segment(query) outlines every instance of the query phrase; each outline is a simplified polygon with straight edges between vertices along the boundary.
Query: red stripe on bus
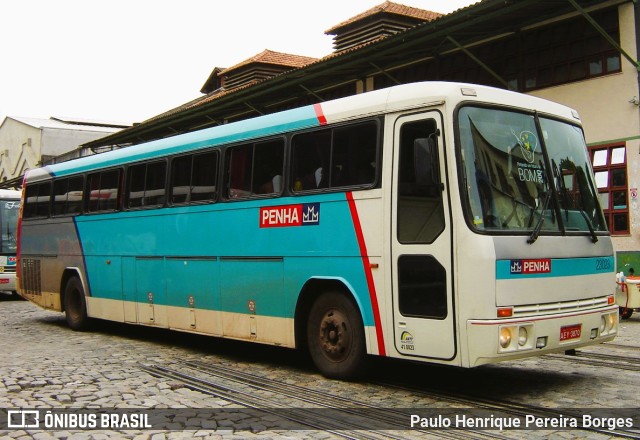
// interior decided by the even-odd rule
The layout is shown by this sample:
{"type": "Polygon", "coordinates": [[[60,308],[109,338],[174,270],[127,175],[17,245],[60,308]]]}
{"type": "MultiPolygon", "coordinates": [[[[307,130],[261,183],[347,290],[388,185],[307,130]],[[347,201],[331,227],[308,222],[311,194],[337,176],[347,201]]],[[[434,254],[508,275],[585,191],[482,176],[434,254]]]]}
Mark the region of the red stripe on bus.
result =
{"type": "Polygon", "coordinates": [[[355,202],[353,198],[352,192],[346,192],[346,195],[358,242],[364,270],[366,275],[370,299],[374,317],[379,354],[382,356],[386,355],[379,308],[376,291],[365,241],[355,202]]]}
{"type": "Polygon", "coordinates": [[[321,125],[326,125],[327,121],[320,104],[314,104],[314,109],[318,120],[321,125]]]}

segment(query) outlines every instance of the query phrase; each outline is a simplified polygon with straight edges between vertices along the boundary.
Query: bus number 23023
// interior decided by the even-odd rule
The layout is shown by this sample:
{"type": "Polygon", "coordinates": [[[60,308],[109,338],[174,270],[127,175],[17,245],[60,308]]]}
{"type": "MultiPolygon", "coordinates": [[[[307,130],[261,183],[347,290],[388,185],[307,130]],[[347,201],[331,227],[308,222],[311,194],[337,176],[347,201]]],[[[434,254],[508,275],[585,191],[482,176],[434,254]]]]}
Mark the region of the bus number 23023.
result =
{"type": "Polygon", "coordinates": [[[612,264],[610,259],[606,258],[598,258],[595,263],[596,265],[595,270],[598,271],[607,271],[612,270],[612,264]]]}

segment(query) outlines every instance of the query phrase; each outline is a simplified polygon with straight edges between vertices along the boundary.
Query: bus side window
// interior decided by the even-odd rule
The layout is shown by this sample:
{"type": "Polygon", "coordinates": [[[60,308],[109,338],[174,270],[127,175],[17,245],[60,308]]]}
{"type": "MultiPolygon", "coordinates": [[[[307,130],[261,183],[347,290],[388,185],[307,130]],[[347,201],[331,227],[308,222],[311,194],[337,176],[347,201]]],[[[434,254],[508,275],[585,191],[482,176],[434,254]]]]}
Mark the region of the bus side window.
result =
{"type": "Polygon", "coordinates": [[[215,201],[217,194],[217,190],[216,186],[218,165],[218,151],[211,151],[205,153],[188,155],[175,158],[172,162],[171,167],[171,204],[186,204],[198,202],[208,202],[215,201]]]}
{"type": "Polygon", "coordinates": [[[87,182],[88,204],[87,208],[88,212],[110,211],[117,210],[120,193],[120,188],[121,178],[120,180],[121,171],[118,169],[89,174],[87,182]]]}
{"type": "Polygon", "coordinates": [[[159,161],[157,162],[147,163],[131,166],[128,170],[126,198],[126,208],[147,207],[152,207],[163,206],[165,199],[166,161],[159,161]]]}
{"type": "Polygon", "coordinates": [[[370,185],[375,182],[377,157],[377,125],[372,122],[334,129],[332,148],[332,169],[331,187],[357,186],[370,185]]]}
{"type": "Polygon", "coordinates": [[[143,206],[144,189],[145,181],[146,165],[143,164],[129,167],[127,175],[127,188],[125,204],[126,208],[134,208],[143,206]]]}
{"type": "Polygon", "coordinates": [[[191,186],[190,188],[191,202],[215,201],[217,197],[217,189],[216,185],[218,172],[218,161],[219,153],[215,151],[194,155],[191,177],[191,186]]]}
{"type": "Polygon", "coordinates": [[[266,142],[255,145],[253,174],[253,193],[258,194],[280,194],[282,187],[282,182],[284,159],[284,142],[280,140],[266,142]]]}
{"type": "Polygon", "coordinates": [[[292,190],[296,192],[301,191],[313,190],[328,187],[330,176],[329,172],[331,147],[331,130],[326,129],[294,136],[292,152],[293,156],[292,163],[292,171],[293,185],[292,190]]]}
{"type": "Polygon", "coordinates": [[[278,139],[259,143],[234,146],[227,150],[226,157],[227,182],[226,195],[228,199],[243,199],[257,195],[270,194],[275,195],[281,192],[284,161],[284,143],[283,139],[278,139]]]}
{"type": "Polygon", "coordinates": [[[147,164],[147,169],[145,183],[144,206],[155,206],[155,207],[164,205],[166,198],[165,199],[166,183],[166,161],[160,161],[147,164]]]}
{"type": "Polygon", "coordinates": [[[251,173],[253,161],[253,144],[236,146],[228,149],[226,154],[227,160],[227,192],[226,196],[230,199],[246,198],[251,195],[251,173]]]}
{"type": "Polygon", "coordinates": [[[367,121],[346,126],[320,130],[297,135],[293,139],[292,180],[292,190],[295,192],[313,190],[324,188],[358,187],[372,186],[376,182],[378,146],[378,127],[375,121],[367,121]]]}
{"type": "Polygon", "coordinates": [[[23,214],[24,218],[41,218],[48,217],[50,208],[51,182],[43,182],[45,183],[32,184],[27,186],[25,196],[25,205],[23,214]]]}
{"type": "Polygon", "coordinates": [[[172,204],[179,204],[188,203],[190,200],[190,193],[192,173],[192,167],[193,155],[188,155],[174,158],[171,163],[171,179],[170,183],[171,189],[171,194],[170,199],[172,204]]]}
{"type": "Polygon", "coordinates": [[[82,191],[84,183],[82,175],[75,177],[67,178],[56,180],[54,183],[53,215],[69,215],[80,214],[82,211],[82,191]]]}

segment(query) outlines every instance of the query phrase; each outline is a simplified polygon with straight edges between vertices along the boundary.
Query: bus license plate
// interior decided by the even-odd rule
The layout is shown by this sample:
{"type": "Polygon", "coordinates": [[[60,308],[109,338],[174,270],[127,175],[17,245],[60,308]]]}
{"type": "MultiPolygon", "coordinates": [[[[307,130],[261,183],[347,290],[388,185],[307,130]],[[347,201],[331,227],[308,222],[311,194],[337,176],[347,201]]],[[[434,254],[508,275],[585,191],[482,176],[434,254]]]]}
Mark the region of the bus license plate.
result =
{"type": "Polygon", "coordinates": [[[579,339],[581,335],[581,324],[577,324],[575,325],[565,326],[561,327],[560,332],[560,341],[575,339],[579,339]]]}

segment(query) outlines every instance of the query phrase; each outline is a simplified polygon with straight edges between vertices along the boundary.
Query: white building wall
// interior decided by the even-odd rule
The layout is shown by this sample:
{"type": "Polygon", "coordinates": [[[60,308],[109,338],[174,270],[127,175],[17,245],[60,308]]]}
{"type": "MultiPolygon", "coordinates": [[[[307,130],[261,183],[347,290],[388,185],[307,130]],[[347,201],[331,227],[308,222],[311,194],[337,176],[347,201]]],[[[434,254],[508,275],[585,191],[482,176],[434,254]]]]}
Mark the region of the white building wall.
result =
{"type": "Polygon", "coordinates": [[[44,128],[42,131],[42,144],[41,155],[50,156],[57,156],[68,152],[87,142],[106,136],[108,134],[103,131],[97,132],[82,130],[44,128]]]}
{"type": "Polygon", "coordinates": [[[4,122],[0,127],[0,181],[11,179],[22,175],[26,170],[34,168],[38,166],[41,156],[42,134],[40,129],[27,125],[9,118],[5,118],[4,122]]]}
{"type": "Polygon", "coordinates": [[[22,176],[25,171],[42,166],[43,161],[77,149],[81,144],[103,137],[120,129],[112,126],[81,124],[81,125],[65,122],[54,118],[44,119],[13,117],[6,117],[0,126],[0,182],[22,176]]]}

